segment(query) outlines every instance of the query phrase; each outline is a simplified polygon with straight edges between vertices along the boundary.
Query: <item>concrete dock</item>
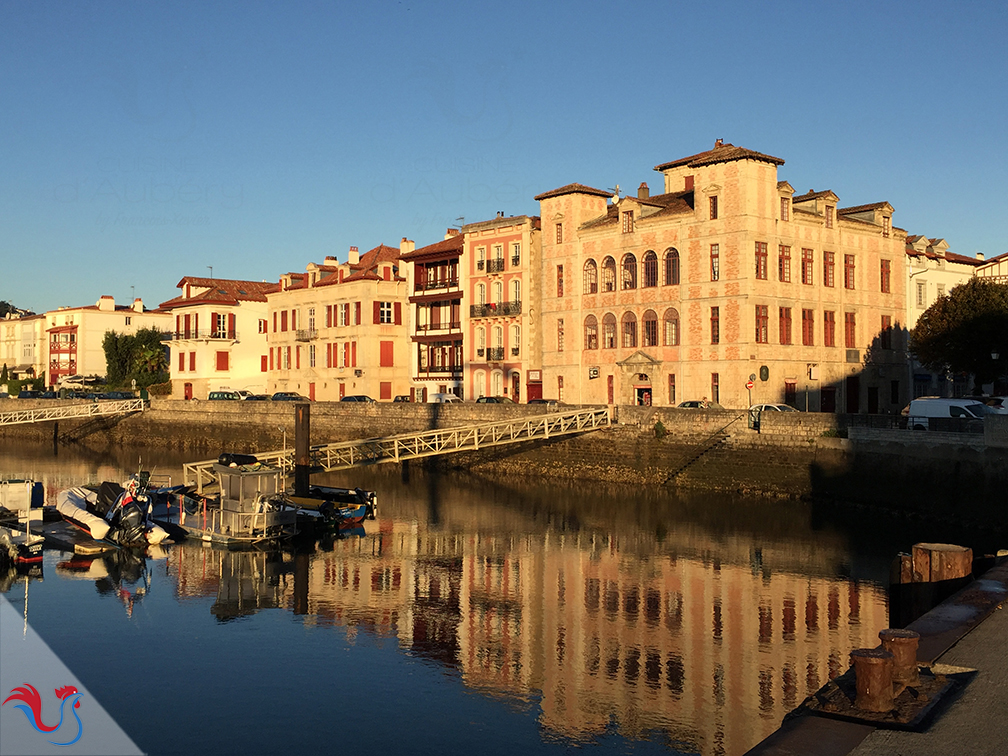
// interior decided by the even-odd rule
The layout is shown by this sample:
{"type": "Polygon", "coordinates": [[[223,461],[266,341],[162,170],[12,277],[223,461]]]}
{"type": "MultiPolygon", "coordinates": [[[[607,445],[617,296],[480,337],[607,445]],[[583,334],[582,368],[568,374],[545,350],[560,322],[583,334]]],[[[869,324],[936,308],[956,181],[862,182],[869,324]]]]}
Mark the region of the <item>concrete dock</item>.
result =
{"type": "Polygon", "coordinates": [[[975,669],[976,673],[966,685],[939,703],[928,727],[920,732],[877,729],[871,725],[836,720],[810,714],[800,715],[787,719],[778,730],[748,752],[747,756],[869,756],[885,754],[942,755],[955,753],[977,755],[1008,753],[1008,579],[1008,563],[1001,563],[907,627],[921,634],[918,663],[935,663],[975,669]]]}

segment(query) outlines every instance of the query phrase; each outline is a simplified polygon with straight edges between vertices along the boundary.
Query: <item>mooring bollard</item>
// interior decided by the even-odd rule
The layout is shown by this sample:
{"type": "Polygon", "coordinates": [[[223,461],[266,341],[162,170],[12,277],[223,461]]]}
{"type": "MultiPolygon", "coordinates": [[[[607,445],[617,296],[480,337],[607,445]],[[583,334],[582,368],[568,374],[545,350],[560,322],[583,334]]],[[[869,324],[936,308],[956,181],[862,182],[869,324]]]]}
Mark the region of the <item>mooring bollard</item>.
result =
{"type": "Polygon", "coordinates": [[[855,706],[865,711],[884,713],[893,709],[893,653],[882,648],[870,649],[863,648],[853,650],[850,655],[855,674],[856,684],[856,695],[855,706]]]}
{"type": "Polygon", "coordinates": [[[893,665],[892,678],[894,683],[906,686],[917,685],[919,681],[919,677],[917,661],[917,652],[920,634],[912,630],[888,628],[878,632],[884,650],[891,652],[893,656],[893,665]]]}

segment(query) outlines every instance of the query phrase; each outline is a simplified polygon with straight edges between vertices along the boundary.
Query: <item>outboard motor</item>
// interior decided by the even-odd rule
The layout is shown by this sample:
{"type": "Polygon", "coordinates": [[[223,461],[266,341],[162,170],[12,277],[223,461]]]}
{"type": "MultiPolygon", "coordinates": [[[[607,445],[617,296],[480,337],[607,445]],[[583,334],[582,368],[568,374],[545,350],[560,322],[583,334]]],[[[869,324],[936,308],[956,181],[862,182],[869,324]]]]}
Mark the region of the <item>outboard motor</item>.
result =
{"type": "Polygon", "coordinates": [[[133,543],[142,539],[146,528],[146,506],[142,499],[138,499],[128,494],[124,494],[115,508],[111,511],[106,519],[113,525],[112,539],[123,545],[133,543]]]}

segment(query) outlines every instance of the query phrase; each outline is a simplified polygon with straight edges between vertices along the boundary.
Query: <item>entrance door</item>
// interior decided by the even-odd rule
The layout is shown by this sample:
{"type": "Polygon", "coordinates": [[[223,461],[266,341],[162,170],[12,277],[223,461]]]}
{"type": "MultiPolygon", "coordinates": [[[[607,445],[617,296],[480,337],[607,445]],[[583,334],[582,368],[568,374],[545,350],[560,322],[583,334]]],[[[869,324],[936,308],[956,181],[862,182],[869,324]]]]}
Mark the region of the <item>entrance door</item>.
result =
{"type": "Polygon", "coordinates": [[[820,410],[825,413],[836,413],[836,388],[832,386],[828,387],[822,387],[820,391],[820,410]]]}
{"type": "Polygon", "coordinates": [[[845,382],[846,394],[846,412],[850,414],[855,414],[859,412],[860,381],[858,376],[852,376],[847,378],[845,382]]]}
{"type": "Polygon", "coordinates": [[[637,387],[635,391],[636,395],[636,404],[639,406],[651,406],[651,397],[652,391],[650,387],[637,387]]]}
{"type": "Polygon", "coordinates": [[[610,406],[614,404],[614,376],[610,375],[607,378],[607,394],[608,400],[607,402],[610,406]]]}
{"type": "Polygon", "coordinates": [[[868,388],[868,414],[878,414],[879,408],[879,404],[878,387],[872,387],[874,386],[868,388]]]}
{"type": "Polygon", "coordinates": [[[309,398],[311,401],[315,401],[315,383],[312,381],[309,385],[309,398]]]}
{"type": "Polygon", "coordinates": [[[184,383],[184,400],[191,400],[193,397],[193,387],[191,383],[184,383]]]}
{"type": "Polygon", "coordinates": [[[526,387],[527,396],[527,400],[540,399],[542,398],[542,382],[537,382],[535,383],[528,383],[526,387]]]}
{"type": "Polygon", "coordinates": [[[339,385],[339,398],[341,399],[346,395],[345,393],[346,389],[345,382],[340,382],[339,385]]]}
{"type": "Polygon", "coordinates": [[[518,403],[520,399],[520,374],[516,372],[511,374],[511,386],[512,396],[510,397],[514,402],[518,403]]]}

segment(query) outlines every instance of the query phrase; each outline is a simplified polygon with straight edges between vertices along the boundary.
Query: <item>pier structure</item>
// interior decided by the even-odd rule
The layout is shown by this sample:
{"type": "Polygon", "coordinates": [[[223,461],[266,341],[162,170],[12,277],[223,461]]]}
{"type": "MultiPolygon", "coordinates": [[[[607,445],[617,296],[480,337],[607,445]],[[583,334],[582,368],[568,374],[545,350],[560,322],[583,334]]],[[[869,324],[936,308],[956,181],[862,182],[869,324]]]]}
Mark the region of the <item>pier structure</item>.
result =
{"type": "MultiPolygon", "coordinates": [[[[490,423],[477,424],[312,446],[309,453],[313,469],[327,472],[365,465],[395,462],[485,449],[534,440],[584,433],[611,425],[609,407],[595,407],[512,419],[490,423]]],[[[202,492],[203,486],[214,480],[213,465],[217,460],[200,461],[183,465],[184,482],[202,492]]],[[[286,448],[282,450],[256,453],[259,462],[275,464],[285,470],[293,469],[295,461],[295,448],[286,448]]]]}
{"type": "Polygon", "coordinates": [[[127,399],[45,407],[35,407],[28,409],[0,412],[0,426],[35,423],[73,419],[120,415],[142,412],[146,409],[146,402],[142,399],[127,399]]]}

